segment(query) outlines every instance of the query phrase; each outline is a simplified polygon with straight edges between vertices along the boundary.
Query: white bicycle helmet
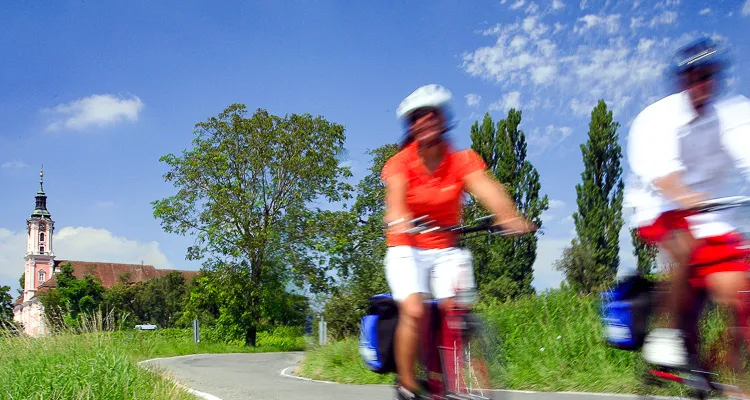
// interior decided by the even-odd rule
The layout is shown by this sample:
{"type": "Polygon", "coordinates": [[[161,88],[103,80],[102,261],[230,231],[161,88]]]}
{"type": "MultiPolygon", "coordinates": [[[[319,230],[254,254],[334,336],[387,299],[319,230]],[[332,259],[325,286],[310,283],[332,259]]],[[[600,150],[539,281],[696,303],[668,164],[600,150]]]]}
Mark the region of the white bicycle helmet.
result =
{"type": "Polygon", "coordinates": [[[449,118],[449,103],[452,98],[451,92],[442,86],[435,84],[429,84],[418,88],[403,100],[398,107],[396,112],[399,119],[406,121],[411,113],[419,109],[428,107],[440,109],[447,119],[449,118]]]}

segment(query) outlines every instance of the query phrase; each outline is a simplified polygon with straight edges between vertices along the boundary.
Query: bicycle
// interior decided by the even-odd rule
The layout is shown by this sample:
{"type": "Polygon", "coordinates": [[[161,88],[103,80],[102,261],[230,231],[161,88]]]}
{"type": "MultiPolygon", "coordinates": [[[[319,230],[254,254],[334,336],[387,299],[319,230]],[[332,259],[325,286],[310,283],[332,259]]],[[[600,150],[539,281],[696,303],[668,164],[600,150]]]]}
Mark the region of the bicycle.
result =
{"type": "MultiPolygon", "coordinates": [[[[691,283],[692,295],[690,306],[694,306],[695,312],[682,322],[689,363],[683,367],[663,367],[646,364],[641,376],[641,382],[646,390],[649,386],[663,386],[670,381],[687,387],[690,398],[702,400],[717,394],[739,399],[750,399],[750,395],[746,394],[737,386],[719,381],[713,367],[707,365],[707,359],[719,359],[718,354],[708,354],[701,358],[699,347],[701,343],[699,329],[699,321],[707,302],[711,302],[705,287],[697,287],[691,283]]],[[[640,351],[649,324],[654,318],[653,309],[668,292],[659,284],[646,282],[642,276],[637,275],[617,288],[622,291],[632,289],[637,294],[632,299],[612,300],[619,295],[611,291],[603,293],[605,300],[603,309],[609,343],[621,349],[640,351]],[[636,310],[634,314],[621,314],[620,306],[636,310]],[[606,304],[607,299],[612,302],[606,304]]],[[[750,197],[734,196],[706,201],[694,210],[699,213],[740,208],[750,206],[750,197]]],[[[741,336],[747,346],[748,321],[740,321],[741,336]]],[[[749,226],[744,228],[743,234],[747,239],[749,226]]],[[[738,294],[747,298],[746,292],[738,294]]],[[[642,398],[650,398],[646,394],[642,398]]]]}
{"type": "MultiPolygon", "coordinates": [[[[466,289],[457,284],[454,305],[450,310],[442,310],[438,305],[438,301],[430,297],[425,299],[427,312],[423,322],[423,335],[421,361],[418,367],[425,377],[422,382],[432,399],[449,400],[484,400],[492,385],[491,367],[497,367],[499,352],[499,336],[488,334],[489,327],[475,314],[471,311],[475,295],[475,289],[466,289]]],[[[466,240],[477,236],[481,233],[495,235],[505,235],[512,233],[492,224],[492,215],[475,220],[473,225],[459,225],[442,228],[434,225],[423,216],[410,221],[416,225],[406,233],[421,234],[434,231],[451,231],[457,233],[459,240],[456,251],[466,251],[466,240]]],[[[460,265],[463,270],[462,274],[471,273],[472,263],[460,265]]]]}

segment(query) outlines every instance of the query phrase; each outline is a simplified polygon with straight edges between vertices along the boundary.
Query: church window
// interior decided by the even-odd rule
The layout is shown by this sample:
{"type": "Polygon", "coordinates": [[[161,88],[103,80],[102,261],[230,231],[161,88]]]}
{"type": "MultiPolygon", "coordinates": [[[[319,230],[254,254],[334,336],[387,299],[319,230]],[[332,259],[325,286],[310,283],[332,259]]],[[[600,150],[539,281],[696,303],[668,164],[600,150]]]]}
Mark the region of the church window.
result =
{"type": "Polygon", "coordinates": [[[46,275],[45,271],[39,271],[39,273],[38,278],[39,282],[45,282],[45,279],[46,275]]]}
{"type": "Polygon", "coordinates": [[[40,246],[40,248],[39,252],[42,254],[43,254],[45,249],[44,250],[44,246],[40,246]]]}
{"type": "Polygon", "coordinates": [[[40,232],[40,236],[39,238],[40,242],[43,242],[44,240],[44,232],[40,232]]]}

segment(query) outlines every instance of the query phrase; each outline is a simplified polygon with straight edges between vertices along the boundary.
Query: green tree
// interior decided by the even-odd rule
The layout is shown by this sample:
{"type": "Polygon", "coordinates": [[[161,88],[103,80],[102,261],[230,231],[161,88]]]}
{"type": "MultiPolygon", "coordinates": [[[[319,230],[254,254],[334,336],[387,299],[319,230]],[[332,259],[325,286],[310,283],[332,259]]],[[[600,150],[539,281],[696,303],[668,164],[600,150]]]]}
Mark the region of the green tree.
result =
{"type": "MultiPolygon", "coordinates": [[[[482,124],[475,122],[471,128],[472,148],[482,157],[494,179],[503,184],[518,208],[527,218],[538,226],[542,226],[541,215],[548,207],[548,196],[540,196],[541,188],[538,172],[531,162],[527,160],[527,144],[524,132],[519,127],[522,117],[521,110],[510,109],[506,118],[499,121],[496,126],[489,114],[485,114],[482,124]]],[[[469,247],[473,254],[478,286],[481,294],[485,296],[504,299],[535,292],[531,286],[539,232],[515,237],[497,237],[483,236],[469,241],[469,247]]],[[[489,214],[476,200],[472,200],[466,212],[467,219],[473,219],[489,214]]]]}
{"type": "Polygon", "coordinates": [[[386,245],[383,227],[383,221],[385,209],[385,187],[381,179],[381,173],[386,161],[398,152],[398,145],[388,144],[369,151],[371,162],[368,174],[358,183],[355,202],[344,218],[334,219],[339,224],[331,224],[329,251],[331,255],[330,262],[340,273],[341,283],[332,293],[324,308],[324,316],[328,324],[329,331],[336,338],[345,337],[356,332],[361,318],[365,313],[369,298],[375,294],[389,291],[383,264],[386,251],[386,245]]]}
{"type": "Polygon", "coordinates": [[[637,261],[637,271],[644,276],[650,275],[655,272],[656,261],[656,257],[658,253],[658,247],[655,245],[647,243],[638,236],[635,229],[631,229],[631,236],[632,244],[634,248],[633,253],[636,257],[637,261]]]}
{"type": "Polygon", "coordinates": [[[587,292],[594,288],[601,288],[601,283],[600,276],[606,272],[607,266],[596,262],[596,249],[589,244],[578,241],[578,239],[574,239],[570,245],[564,249],[561,258],[554,262],[554,266],[556,270],[561,271],[565,273],[567,282],[563,282],[563,287],[567,286],[578,292],[587,292]]]}
{"type": "Polygon", "coordinates": [[[180,272],[172,271],[166,275],[157,277],[150,280],[138,283],[135,287],[134,305],[136,309],[136,314],[142,323],[150,323],[155,324],[161,327],[173,327],[182,314],[188,288],[184,277],[180,272]]]}
{"type": "Polygon", "coordinates": [[[578,211],[573,214],[578,243],[593,252],[594,264],[580,263],[572,263],[566,266],[565,273],[572,286],[584,292],[594,291],[610,284],[616,275],[619,264],[619,234],[623,224],[622,211],[623,191],[624,185],[621,178],[622,170],[620,162],[622,155],[618,133],[619,123],[613,121],[612,111],[608,111],[605,101],[599,101],[598,105],[592,110],[587,143],[581,145],[584,169],[581,175],[582,183],[576,185],[578,211]],[[582,271],[575,269],[588,268],[582,271]]]}
{"type": "Polygon", "coordinates": [[[0,327],[7,324],[11,323],[13,320],[13,298],[11,294],[11,290],[10,286],[0,286],[0,327]]]}
{"type": "Polygon", "coordinates": [[[153,202],[154,214],[166,232],[196,235],[195,244],[188,249],[187,258],[193,260],[204,260],[204,271],[230,269],[233,277],[241,280],[244,295],[236,299],[236,307],[222,307],[220,318],[235,324],[243,332],[245,343],[254,347],[260,321],[263,286],[278,275],[275,271],[284,270],[298,286],[309,284],[312,291],[326,290],[330,281],[323,255],[321,222],[325,213],[313,204],[320,201],[338,202],[349,198],[351,187],[343,179],[351,176],[351,172],[340,163],[345,138],[343,126],[306,114],[277,117],[260,108],[248,119],[245,105],[233,104],[218,115],[196,125],[192,149],[183,151],[182,155],[169,154],[160,159],[170,167],[164,178],[178,189],[174,196],[153,202]]]}
{"type": "Polygon", "coordinates": [[[46,315],[53,326],[66,320],[70,323],[75,323],[81,313],[93,313],[103,301],[105,290],[99,279],[87,273],[79,280],[73,275],[74,269],[70,263],[66,262],[60,266],[60,272],[55,275],[56,281],[56,288],[42,293],[38,296],[45,308],[46,315]]]}
{"type": "Polygon", "coordinates": [[[22,297],[24,292],[25,284],[25,272],[24,272],[19,279],[19,287],[17,290],[19,297],[22,297]]]}

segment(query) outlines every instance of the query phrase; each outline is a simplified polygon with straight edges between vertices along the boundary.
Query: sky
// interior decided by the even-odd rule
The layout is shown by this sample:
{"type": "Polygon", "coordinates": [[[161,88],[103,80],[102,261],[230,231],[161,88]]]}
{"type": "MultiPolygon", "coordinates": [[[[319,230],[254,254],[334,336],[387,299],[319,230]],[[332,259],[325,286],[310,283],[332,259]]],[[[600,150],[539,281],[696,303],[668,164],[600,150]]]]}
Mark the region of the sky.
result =
{"type": "MultiPolygon", "coordinates": [[[[552,267],[574,235],[571,214],[576,211],[575,188],[583,168],[579,144],[585,143],[591,110],[599,98],[605,100],[620,124],[619,137],[624,147],[630,122],[643,107],[671,92],[665,69],[670,51],[701,35],[710,35],[730,47],[734,65],[728,91],[748,95],[750,44],[742,39],[750,36],[750,0],[689,1],[685,0],[501,0],[477,2],[436,0],[428,2],[291,2],[145,2],[15,2],[5,6],[0,17],[0,183],[0,284],[16,288],[23,269],[27,219],[32,211],[42,163],[49,209],[56,224],[53,247],[58,259],[152,264],[160,268],[199,269],[199,262],[184,260],[191,238],[165,233],[153,216],[152,201],[172,195],[176,190],[162,179],[167,167],[158,158],[190,147],[195,124],[216,115],[233,103],[243,103],[252,111],[261,107],[274,114],[309,113],[346,126],[348,161],[356,180],[363,177],[369,164],[366,150],[397,141],[403,132],[394,112],[400,101],[419,86],[430,83],[445,85],[453,94],[453,108],[459,124],[450,135],[457,147],[470,147],[469,127],[487,112],[497,121],[512,107],[521,108],[529,156],[541,175],[542,191],[551,199],[539,245],[533,285],[538,289],[557,288],[563,276],[552,267]]],[[[626,225],[621,236],[621,262],[623,271],[635,265],[626,225]]]]}

